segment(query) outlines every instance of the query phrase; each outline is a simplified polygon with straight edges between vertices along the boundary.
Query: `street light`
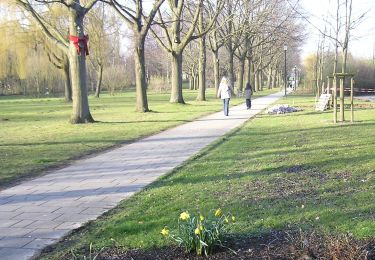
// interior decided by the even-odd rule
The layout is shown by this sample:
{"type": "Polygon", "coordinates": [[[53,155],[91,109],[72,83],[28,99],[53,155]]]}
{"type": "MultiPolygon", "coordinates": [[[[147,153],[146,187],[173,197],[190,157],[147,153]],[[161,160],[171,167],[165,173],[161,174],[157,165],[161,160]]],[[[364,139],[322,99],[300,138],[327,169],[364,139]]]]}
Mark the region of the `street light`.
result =
{"type": "Polygon", "coordinates": [[[297,69],[295,65],[294,67],[294,90],[296,90],[297,84],[296,86],[297,82],[297,69]]]}
{"type": "Polygon", "coordinates": [[[287,94],[287,79],[286,64],[287,64],[286,59],[286,55],[288,47],[285,43],[284,48],[284,79],[285,83],[284,81],[285,87],[285,98],[287,94]]]}

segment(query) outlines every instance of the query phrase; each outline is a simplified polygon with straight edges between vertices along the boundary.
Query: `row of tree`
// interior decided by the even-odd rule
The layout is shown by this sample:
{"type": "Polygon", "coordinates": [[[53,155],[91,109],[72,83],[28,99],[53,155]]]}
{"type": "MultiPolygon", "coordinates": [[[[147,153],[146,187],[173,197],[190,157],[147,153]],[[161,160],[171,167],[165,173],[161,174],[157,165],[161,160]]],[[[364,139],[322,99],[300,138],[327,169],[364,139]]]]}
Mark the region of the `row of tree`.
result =
{"type": "MultiPolygon", "coordinates": [[[[26,32],[29,38],[25,41],[29,48],[33,46],[44,46],[39,51],[37,47],[35,54],[41,56],[41,52],[45,52],[51,64],[63,71],[65,76],[65,91],[67,100],[72,99],[73,107],[71,123],[95,122],[90,112],[87,95],[88,85],[87,60],[96,75],[90,76],[96,80],[96,95],[99,96],[105,68],[114,67],[123,63],[120,29],[124,23],[131,32],[131,36],[127,38],[133,46],[133,52],[137,111],[149,112],[147,96],[148,81],[153,74],[160,73],[154,68],[156,63],[171,62],[166,71],[170,81],[170,102],[184,103],[182,83],[184,73],[189,76],[193,86],[199,89],[198,100],[205,100],[207,61],[207,49],[212,53],[211,63],[214,69],[213,75],[215,88],[219,88],[220,68],[224,68],[233,85],[236,80],[237,88],[241,92],[245,81],[252,82],[256,90],[261,90],[266,82],[266,86],[271,88],[279,85],[283,78],[283,45],[287,43],[294,56],[291,60],[298,61],[298,46],[302,40],[301,26],[298,20],[298,1],[278,0],[156,0],[150,5],[141,0],[124,1],[110,0],[9,0],[8,4],[15,3],[22,13],[15,14],[20,28],[26,32]],[[155,59],[155,49],[159,54],[165,52],[155,59]],[[147,52],[147,47],[154,52],[147,52]],[[90,50],[87,46],[90,39],[90,50]]],[[[27,64],[17,60],[19,69],[27,64]]],[[[18,73],[21,80],[25,77],[18,73]]],[[[51,75],[47,68],[46,74],[51,75]]]]}

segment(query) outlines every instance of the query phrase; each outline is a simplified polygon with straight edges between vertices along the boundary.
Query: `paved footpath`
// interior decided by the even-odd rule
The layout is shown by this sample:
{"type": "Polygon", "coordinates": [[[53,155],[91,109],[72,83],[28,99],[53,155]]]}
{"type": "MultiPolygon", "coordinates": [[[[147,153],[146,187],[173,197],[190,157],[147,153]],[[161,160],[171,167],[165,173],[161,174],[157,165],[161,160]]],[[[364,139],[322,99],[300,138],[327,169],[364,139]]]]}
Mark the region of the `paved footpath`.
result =
{"type": "Polygon", "coordinates": [[[117,205],[121,200],[125,199],[168,172],[229,131],[240,126],[250,118],[283,96],[281,92],[269,96],[255,99],[251,110],[246,110],[245,104],[230,108],[229,117],[225,117],[222,112],[216,113],[138,141],[104,153],[88,159],[80,160],[67,167],[38,178],[4,190],[0,192],[0,260],[16,260],[29,259],[36,256],[40,250],[49,245],[56,242],[73,230],[81,226],[87,221],[95,219],[103,213],[117,205]]]}

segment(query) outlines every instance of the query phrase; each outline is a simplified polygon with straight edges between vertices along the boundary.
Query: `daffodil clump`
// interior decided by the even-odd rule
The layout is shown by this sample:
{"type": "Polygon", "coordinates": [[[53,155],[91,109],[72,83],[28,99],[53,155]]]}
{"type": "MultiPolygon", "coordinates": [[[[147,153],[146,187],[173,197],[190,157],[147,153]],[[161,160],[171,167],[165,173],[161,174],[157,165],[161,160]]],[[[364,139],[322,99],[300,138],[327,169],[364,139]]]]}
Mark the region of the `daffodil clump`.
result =
{"type": "Polygon", "coordinates": [[[219,209],[213,210],[206,217],[202,214],[193,215],[186,211],[181,213],[178,220],[178,230],[175,232],[170,232],[166,226],[161,232],[162,235],[173,239],[186,249],[187,252],[191,252],[195,251],[197,255],[208,254],[212,253],[216,246],[223,246],[222,241],[224,233],[227,231],[228,225],[235,222],[235,216],[228,214],[224,214],[220,208],[219,209]]]}

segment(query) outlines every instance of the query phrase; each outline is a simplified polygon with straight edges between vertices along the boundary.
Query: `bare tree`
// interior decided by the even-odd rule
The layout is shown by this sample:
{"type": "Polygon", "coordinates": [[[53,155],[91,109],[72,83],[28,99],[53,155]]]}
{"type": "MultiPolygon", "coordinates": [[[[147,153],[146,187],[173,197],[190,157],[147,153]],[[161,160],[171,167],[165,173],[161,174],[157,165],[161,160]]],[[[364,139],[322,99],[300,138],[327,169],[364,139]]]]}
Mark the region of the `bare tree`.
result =
{"type": "Polygon", "coordinates": [[[183,54],[183,70],[185,74],[189,76],[189,89],[192,90],[196,90],[198,89],[199,81],[198,83],[199,75],[199,59],[196,58],[199,57],[199,44],[195,41],[191,41],[185,49],[184,53],[183,54]]]}
{"type": "Polygon", "coordinates": [[[69,59],[71,80],[72,80],[72,89],[73,109],[70,121],[73,123],[82,123],[95,122],[90,112],[87,93],[87,82],[86,59],[86,55],[88,55],[88,49],[87,44],[88,38],[85,34],[84,19],[86,15],[98,0],[89,0],[86,4],[82,4],[80,0],[62,0],[58,1],[50,0],[37,0],[33,1],[23,0],[14,0],[17,4],[33,18],[39,26],[44,34],[53,44],[67,55],[69,59]],[[43,7],[47,7],[54,4],[62,5],[66,8],[69,22],[69,41],[54,27],[42,16],[43,7]],[[40,7],[37,5],[43,5],[40,7]]]}
{"type": "Polygon", "coordinates": [[[147,96],[147,88],[145,64],[145,49],[144,49],[146,37],[156,14],[159,10],[160,6],[163,4],[164,0],[155,0],[151,9],[147,16],[143,7],[144,1],[140,0],[129,1],[125,0],[124,1],[110,0],[112,5],[132,30],[133,34],[134,55],[136,72],[136,110],[142,112],[148,112],[149,110],[147,96]]]}
{"type": "Polygon", "coordinates": [[[213,16],[207,17],[206,25],[203,31],[197,32],[196,27],[204,4],[204,0],[190,1],[180,0],[168,1],[169,12],[165,12],[164,15],[159,10],[157,23],[164,35],[163,36],[154,29],[152,29],[152,33],[159,44],[164,50],[170,54],[171,58],[172,77],[171,78],[171,91],[170,102],[175,103],[185,103],[183,98],[182,87],[182,64],[183,52],[188,43],[203,36],[208,33],[214,24],[218,14],[222,7],[221,1],[217,1],[216,7],[216,11],[213,16]]]}
{"type": "Polygon", "coordinates": [[[340,81],[340,119],[342,122],[345,121],[344,95],[344,87],[345,75],[347,72],[347,63],[349,44],[352,37],[352,31],[363,21],[366,16],[367,12],[362,13],[355,18],[354,19],[352,14],[353,6],[353,0],[337,0],[336,5],[336,13],[333,25],[328,21],[325,23],[332,27],[333,27],[334,35],[332,35],[319,31],[324,35],[331,39],[333,41],[335,48],[335,57],[334,62],[333,73],[337,73],[338,69],[338,49],[341,48],[341,55],[342,59],[341,72],[343,77],[340,81]]]}
{"type": "MultiPolygon", "coordinates": [[[[209,47],[210,51],[211,49],[214,68],[214,79],[215,93],[217,93],[219,87],[220,81],[220,67],[219,52],[222,47],[224,44],[224,39],[219,37],[217,32],[215,28],[209,35],[208,39],[209,45],[209,47]]],[[[216,26],[220,26],[218,23],[216,26]]]]}
{"type": "MultiPolygon", "coordinates": [[[[202,35],[199,40],[199,55],[198,72],[199,86],[197,100],[200,101],[205,101],[206,99],[205,93],[206,89],[206,64],[207,60],[206,55],[206,35],[202,35]]],[[[204,19],[205,17],[205,13],[204,8],[201,8],[201,11],[199,17],[198,23],[198,27],[199,33],[203,32],[205,29],[205,23],[204,19]]]]}
{"type": "Polygon", "coordinates": [[[63,72],[64,80],[64,93],[65,101],[70,102],[72,102],[72,89],[70,73],[69,60],[67,55],[59,49],[53,49],[47,38],[43,45],[46,52],[49,60],[56,68],[61,70],[63,72]]]}
{"type": "Polygon", "coordinates": [[[109,66],[111,56],[112,58],[115,54],[116,48],[116,43],[119,39],[120,30],[120,26],[119,19],[114,16],[113,12],[111,13],[109,8],[105,9],[105,4],[101,3],[92,9],[93,10],[88,14],[87,19],[87,24],[86,29],[90,36],[90,41],[91,55],[89,56],[89,60],[92,66],[96,72],[96,76],[95,97],[99,98],[101,91],[103,75],[104,68],[109,66]]]}

